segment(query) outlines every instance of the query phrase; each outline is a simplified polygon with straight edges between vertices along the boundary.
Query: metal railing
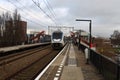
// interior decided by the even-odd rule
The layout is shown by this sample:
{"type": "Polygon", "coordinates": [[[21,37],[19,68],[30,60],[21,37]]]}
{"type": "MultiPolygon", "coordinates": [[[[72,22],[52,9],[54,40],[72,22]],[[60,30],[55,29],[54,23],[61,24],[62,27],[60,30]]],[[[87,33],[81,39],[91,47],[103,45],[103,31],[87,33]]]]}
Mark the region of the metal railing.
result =
{"type": "MultiPolygon", "coordinates": [[[[105,80],[120,80],[120,63],[113,61],[107,57],[103,56],[105,55],[100,54],[93,50],[90,50],[90,55],[89,53],[91,63],[97,68],[100,73],[104,76],[105,80]]],[[[84,53],[84,49],[87,47],[85,46],[81,44],[80,43],[80,48],[84,53]]]]}

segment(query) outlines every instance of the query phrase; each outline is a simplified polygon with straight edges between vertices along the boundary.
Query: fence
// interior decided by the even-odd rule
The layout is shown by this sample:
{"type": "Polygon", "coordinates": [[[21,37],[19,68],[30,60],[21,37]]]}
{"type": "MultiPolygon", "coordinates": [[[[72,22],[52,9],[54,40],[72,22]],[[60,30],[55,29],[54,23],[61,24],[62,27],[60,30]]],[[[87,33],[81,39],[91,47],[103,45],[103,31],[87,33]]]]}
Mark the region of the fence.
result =
{"type": "MultiPolygon", "coordinates": [[[[106,57],[103,55],[96,52],[97,51],[90,50],[90,54],[89,57],[90,55],[90,60],[95,67],[97,68],[100,73],[104,76],[105,80],[120,80],[120,64],[116,63],[118,62],[113,61],[107,57],[106,57]]],[[[84,53],[84,49],[87,47],[85,46],[81,44],[80,43],[80,48],[84,53]]]]}

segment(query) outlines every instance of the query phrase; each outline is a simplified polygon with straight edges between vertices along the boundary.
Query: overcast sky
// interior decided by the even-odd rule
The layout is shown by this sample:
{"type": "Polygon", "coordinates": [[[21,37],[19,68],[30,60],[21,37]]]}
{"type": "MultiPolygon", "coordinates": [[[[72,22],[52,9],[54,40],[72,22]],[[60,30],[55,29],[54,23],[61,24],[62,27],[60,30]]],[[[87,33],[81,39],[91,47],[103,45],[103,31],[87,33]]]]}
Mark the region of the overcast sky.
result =
{"type": "Polygon", "coordinates": [[[73,27],[76,29],[82,29],[88,32],[89,30],[89,22],[79,22],[74,20],[77,19],[88,19],[92,20],[92,34],[98,36],[108,37],[112,34],[114,30],[119,30],[120,32],[120,0],[32,0],[0,0],[0,13],[6,12],[7,11],[2,8],[4,8],[11,11],[11,13],[17,8],[22,17],[22,20],[24,20],[28,22],[28,30],[36,30],[40,31],[43,30],[47,30],[47,26],[56,26],[55,23],[59,26],[64,26],[73,27]],[[45,13],[42,12],[33,2],[39,3],[40,7],[44,10],[45,13]],[[46,5],[47,4],[49,3],[48,8],[49,6],[49,9],[48,9],[46,5]],[[54,16],[49,11],[50,8],[54,16]],[[52,18],[52,20],[49,18],[50,17],[52,18]],[[46,15],[46,14],[50,16],[46,16],[46,15]]]}

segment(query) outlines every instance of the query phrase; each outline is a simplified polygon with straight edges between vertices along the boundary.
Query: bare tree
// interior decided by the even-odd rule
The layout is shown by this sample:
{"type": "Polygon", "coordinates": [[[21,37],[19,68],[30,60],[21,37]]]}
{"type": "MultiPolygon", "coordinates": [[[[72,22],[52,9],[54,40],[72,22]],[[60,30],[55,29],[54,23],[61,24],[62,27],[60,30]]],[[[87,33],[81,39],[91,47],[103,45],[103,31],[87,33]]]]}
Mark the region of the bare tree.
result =
{"type": "Polygon", "coordinates": [[[18,14],[17,8],[13,14],[11,14],[8,12],[4,13],[1,15],[0,16],[0,47],[1,45],[1,44],[6,46],[11,45],[17,44],[16,43],[18,39],[18,43],[19,42],[19,38],[21,27],[21,23],[20,25],[21,18],[20,14],[18,14]]]}
{"type": "Polygon", "coordinates": [[[16,9],[13,15],[14,22],[15,20],[19,20],[18,19],[17,15],[18,13],[17,9],[16,9]]]}
{"type": "Polygon", "coordinates": [[[120,32],[117,30],[115,30],[111,36],[110,39],[111,39],[111,43],[114,45],[120,45],[120,32]]]}
{"type": "Polygon", "coordinates": [[[18,21],[21,21],[21,16],[22,15],[18,14],[18,21]]]}
{"type": "Polygon", "coordinates": [[[13,15],[14,22],[16,20],[20,21],[21,19],[20,13],[19,15],[17,9],[15,9],[15,11],[13,15]]]}

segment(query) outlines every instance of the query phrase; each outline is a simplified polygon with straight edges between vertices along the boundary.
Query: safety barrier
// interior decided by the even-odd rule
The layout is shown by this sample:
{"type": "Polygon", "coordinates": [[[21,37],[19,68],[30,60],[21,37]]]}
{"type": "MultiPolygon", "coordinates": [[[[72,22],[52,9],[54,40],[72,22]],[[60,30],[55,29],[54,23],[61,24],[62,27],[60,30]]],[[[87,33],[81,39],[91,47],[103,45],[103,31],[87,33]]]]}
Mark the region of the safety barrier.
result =
{"type": "MultiPolygon", "coordinates": [[[[93,50],[90,50],[90,54],[89,55],[91,63],[97,68],[100,73],[104,76],[105,80],[120,80],[120,63],[117,62],[112,60],[107,57],[103,56],[105,55],[100,54],[93,50]]],[[[80,48],[84,53],[84,49],[87,47],[84,45],[80,44],[80,48]]]]}

